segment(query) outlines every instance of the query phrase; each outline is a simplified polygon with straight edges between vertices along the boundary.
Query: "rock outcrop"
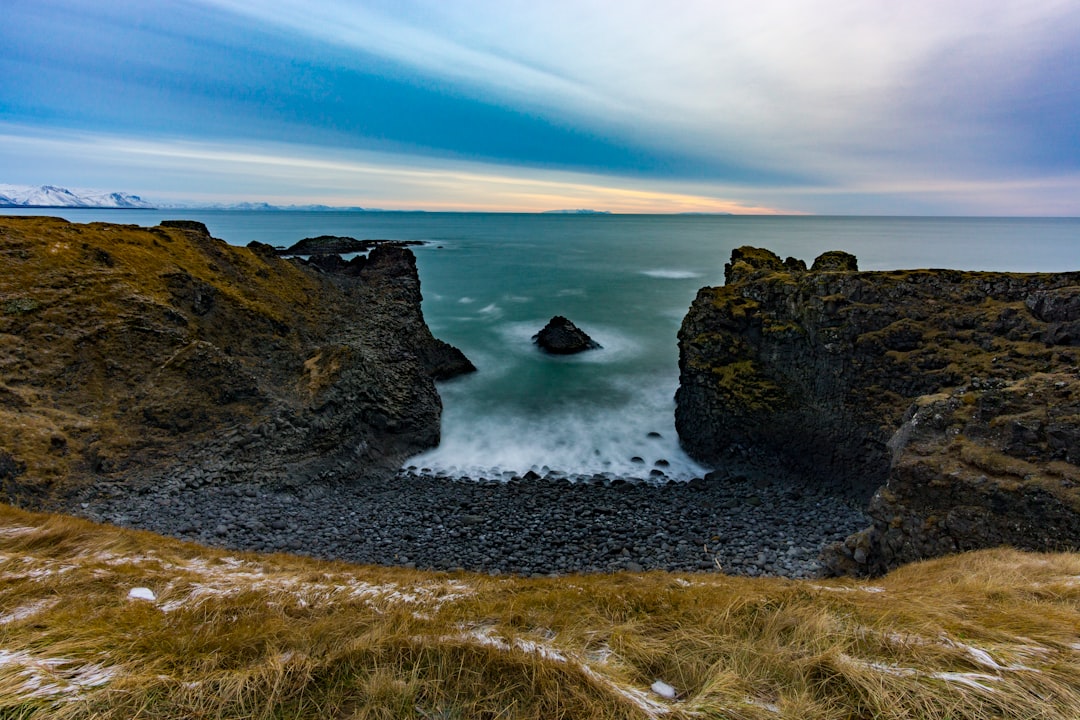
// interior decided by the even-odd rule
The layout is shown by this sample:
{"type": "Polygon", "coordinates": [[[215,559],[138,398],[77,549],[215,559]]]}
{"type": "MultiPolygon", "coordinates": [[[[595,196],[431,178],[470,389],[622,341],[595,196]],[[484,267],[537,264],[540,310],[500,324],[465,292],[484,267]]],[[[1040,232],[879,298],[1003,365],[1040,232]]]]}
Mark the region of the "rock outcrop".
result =
{"type": "Polygon", "coordinates": [[[945,554],[1006,544],[1021,549],[1045,551],[1080,547],[1080,377],[1074,368],[1062,372],[1036,375],[1013,382],[979,380],[949,392],[917,398],[890,442],[892,457],[887,483],[874,494],[868,510],[874,525],[826,549],[821,558],[831,574],[879,574],[902,563],[945,554]]]}
{"type": "Polygon", "coordinates": [[[210,482],[230,476],[304,479],[349,469],[354,474],[389,472],[406,456],[438,443],[441,406],[433,381],[473,369],[461,352],[432,337],[421,314],[419,281],[412,252],[400,247],[375,247],[358,274],[335,273],[276,257],[269,246],[235,247],[211,237],[202,224],[175,220],[150,229],[101,223],[80,225],[53,218],[0,218],[0,465],[3,496],[34,503],[68,494],[82,485],[104,482],[149,483],[167,474],[210,482]]]}
{"type": "Polygon", "coordinates": [[[554,316],[532,339],[540,348],[549,353],[556,354],[574,354],[593,349],[598,349],[602,347],[586,333],[565,317],[561,316],[554,316]]]}
{"type": "Polygon", "coordinates": [[[346,236],[338,236],[323,235],[315,237],[305,238],[285,249],[274,251],[278,254],[286,256],[312,256],[359,253],[366,252],[381,245],[398,247],[417,246],[423,245],[424,241],[414,240],[397,240],[367,239],[361,240],[346,236]]]}
{"type": "MultiPolygon", "coordinates": [[[[947,551],[1004,543],[1027,547],[1052,547],[1050,535],[1035,529],[1041,515],[1029,504],[980,535],[973,531],[942,534],[952,507],[997,507],[991,493],[974,493],[949,505],[933,483],[953,487],[948,474],[928,471],[923,461],[919,483],[906,474],[909,455],[926,444],[910,445],[900,428],[925,416],[909,407],[925,407],[943,392],[960,392],[960,388],[1008,388],[1039,373],[1060,372],[1077,365],[1080,273],[1028,274],[934,270],[858,272],[855,257],[843,252],[825,253],[809,270],[799,261],[756,248],[738,248],[725,269],[725,286],[701,289],[679,331],[681,383],[677,394],[676,425],[685,449],[703,463],[718,464],[738,453],[759,451],[782,458],[810,484],[832,488],[864,501],[885,485],[872,504],[877,529],[848,547],[851,560],[859,546],[859,570],[874,570],[947,551]],[[1027,530],[1005,533],[1003,526],[1027,517],[1027,530]],[[932,516],[934,528],[921,535],[911,528],[932,516]]],[[[992,454],[1003,452],[979,428],[1008,424],[1004,414],[996,421],[987,409],[975,420],[950,419],[951,440],[992,454]]],[[[1052,486],[1066,509],[1071,469],[1047,470],[1049,459],[1033,461],[1048,480],[1014,478],[1017,498],[1052,486]]],[[[1057,448],[1070,415],[1065,404],[1057,420],[1034,432],[1038,443],[1057,448]]],[[[1066,522],[1046,525],[1061,531],[1055,542],[1076,547],[1080,539],[1066,522]]],[[[1047,412],[1056,405],[1058,395],[1039,395],[1047,412]]],[[[952,528],[961,527],[960,516],[975,517],[970,510],[953,512],[952,528]]],[[[1067,372],[1056,380],[1071,386],[1076,380],[1067,372]]],[[[1071,454],[1053,460],[1071,466],[1071,454]]],[[[974,407],[990,407],[991,395],[974,407]]]]}

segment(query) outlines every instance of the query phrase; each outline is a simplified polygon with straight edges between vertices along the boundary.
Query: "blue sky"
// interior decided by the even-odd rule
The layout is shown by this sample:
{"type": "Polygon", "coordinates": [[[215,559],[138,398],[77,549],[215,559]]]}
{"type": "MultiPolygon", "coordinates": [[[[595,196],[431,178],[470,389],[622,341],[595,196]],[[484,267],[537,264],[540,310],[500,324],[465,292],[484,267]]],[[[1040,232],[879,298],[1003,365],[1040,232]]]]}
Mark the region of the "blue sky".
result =
{"type": "Polygon", "coordinates": [[[315,203],[393,208],[530,211],[582,206],[626,212],[714,211],[877,214],[1080,215],[1080,4],[1073,0],[801,1],[790,0],[645,2],[638,0],[373,0],[215,0],[170,2],[6,0],[0,30],[0,182],[131,191],[157,201],[315,203]]]}

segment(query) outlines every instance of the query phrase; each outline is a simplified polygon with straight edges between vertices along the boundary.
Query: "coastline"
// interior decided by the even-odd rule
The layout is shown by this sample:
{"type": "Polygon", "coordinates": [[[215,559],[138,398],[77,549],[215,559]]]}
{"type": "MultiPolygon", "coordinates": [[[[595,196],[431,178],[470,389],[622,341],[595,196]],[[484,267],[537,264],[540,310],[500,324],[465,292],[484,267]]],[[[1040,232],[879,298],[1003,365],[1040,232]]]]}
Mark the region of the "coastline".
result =
{"type": "Polygon", "coordinates": [[[671,482],[660,485],[616,481],[606,484],[540,478],[532,481],[473,481],[402,472],[390,478],[339,476],[299,485],[246,482],[223,483],[211,478],[175,478],[151,487],[136,488],[105,483],[87,490],[65,510],[87,519],[151,531],[212,546],[260,552],[289,552],[325,559],[432,570],[467,570],[494,574],[539,575],[656,570],[722,572],[730,575],[800,577],[818,576],[820,549],[867,525],[865,514],[834,495],[801,489],[781,469],[748,465],[687,483],[671,482]]]}

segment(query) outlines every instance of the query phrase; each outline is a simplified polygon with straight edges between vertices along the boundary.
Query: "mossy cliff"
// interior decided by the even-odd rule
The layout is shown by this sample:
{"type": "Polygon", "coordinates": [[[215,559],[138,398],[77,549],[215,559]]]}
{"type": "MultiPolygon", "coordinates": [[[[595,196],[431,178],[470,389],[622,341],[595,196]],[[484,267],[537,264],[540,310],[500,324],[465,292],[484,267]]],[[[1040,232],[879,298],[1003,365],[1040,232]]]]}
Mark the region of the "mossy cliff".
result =
{"type": "Polygon", "coordinates": [[[441,405],[432,380],[471,368],[458,351],[432,337],[423,320],[415,261],[408,249],[376,247],[358,277],[329,274],[301,262],[279,259],[269,246],[234,247],[210,236],[202,224],[178,221],[151,228],[96,223],[81,225],[47,217],[0,217],[0,491],[6,499],[40,502],[101,481],[150,482],[163,474],[187,473],[207,481],[238,474],[304,478],[341,469],[377,471],[438,442],[441,405]]]}
{"type": "Polygon", "coordinates": [[[676,425],[686,450],[701,461],[716,464],[755,450],[777,456],[800,471],[808,483],[830,486],[865,501],[888,482],[870,505],[877,529],[851,541],[843,554],[853,562],[833,561],[836,571],[865,571],[954,550],[1005,543],[1036,549],[1080,546],[1079,502],[1073,481],[1080,453],[1071,439],[1080,429],[1072,403],[1080,336],[1080,273],[1028,274],[934,270],[858,272],[855,257],[841,252],[826,253],[811,266],[756,248],[738,248],[725,269],[725,286],[701,289],[679,333],[681,381],[677,396],[676,425]],[[929,451],[892,436],[946,391],[959,408],[977,415],[948,414],[947,433],[936,435],[941,457],[914,463],[909,455],[929,451]],[[1053,373],[1066,392],[1048,392],[1045,382],[1027,388],[1037,402],[1022,410],[1000,398],[1039,373],[1053,373]],[[948,458],[959,458],[985,487],[972,493],[960,493],[948,458]],[[911,463],[921,468],[919,478],[897,479],[911,463]],[[1010,432],[1028,439],[1023,446],[999,436],[1014,424],[1010,432]],[[1066,519],[1039,526],[1046,513],[1066,519]],[[961,517],[982,518],[966,526],[961,517]]]}
{"type": "Polygon", "coordinates": [[[1013,382],[982,380],[947,392],[916,398],[889,444],[893,453],[887,481],[872,497],[868,511],[874,525],[826,549],[821,558],[830,574],[877,574],[904,563],[955,552],[1004,545],[1030,550],[1077,549],[1080,545],[1080,379],[1075,368],[1055,373],[1040,373],[1013,382]]]}

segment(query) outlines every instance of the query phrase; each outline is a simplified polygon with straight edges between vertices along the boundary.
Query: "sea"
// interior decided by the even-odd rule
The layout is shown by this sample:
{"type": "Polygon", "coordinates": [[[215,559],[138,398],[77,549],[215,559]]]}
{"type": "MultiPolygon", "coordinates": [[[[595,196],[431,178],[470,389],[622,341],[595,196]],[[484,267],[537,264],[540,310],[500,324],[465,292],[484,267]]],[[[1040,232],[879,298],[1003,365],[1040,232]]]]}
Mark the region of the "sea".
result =
{"type": "Polygon", "coordinates": [[[406,462],[404,466],[452,477],[503,478],[532,471],[577,477],[602,474],[650,481],[684,481],[708,472],[681,451],[674,427],[674,395],[678,381],[677,331],[699,287],[723,284],[723,268],[733,248],[750,244],[810,262],[823,251],[844,250],[857,255],[861,270],[924,268],[1034,272],[1080,270],[1080,218],[996,218],[530,214],[171,210],[2,210],[8,214],[55,215],[76,222],[103,221],[151,226],[166,218],[203,221],[214,236],[240,246],[253,240],[286,247],[303,238],[326,234],[368,239],[419,240],[426,244],[415,247],[422,288],[424,316],[435,335],[462,349],[478,368],[476,373],[439,384],[444,406],[441,445],[406,462]],[[531,339],[555,315],[567,316],[603,347],[574,356],[552,356],[540,351],[531,339]],[[666,479],[649,478],[649,469],[666,460],[666,479]]]}

